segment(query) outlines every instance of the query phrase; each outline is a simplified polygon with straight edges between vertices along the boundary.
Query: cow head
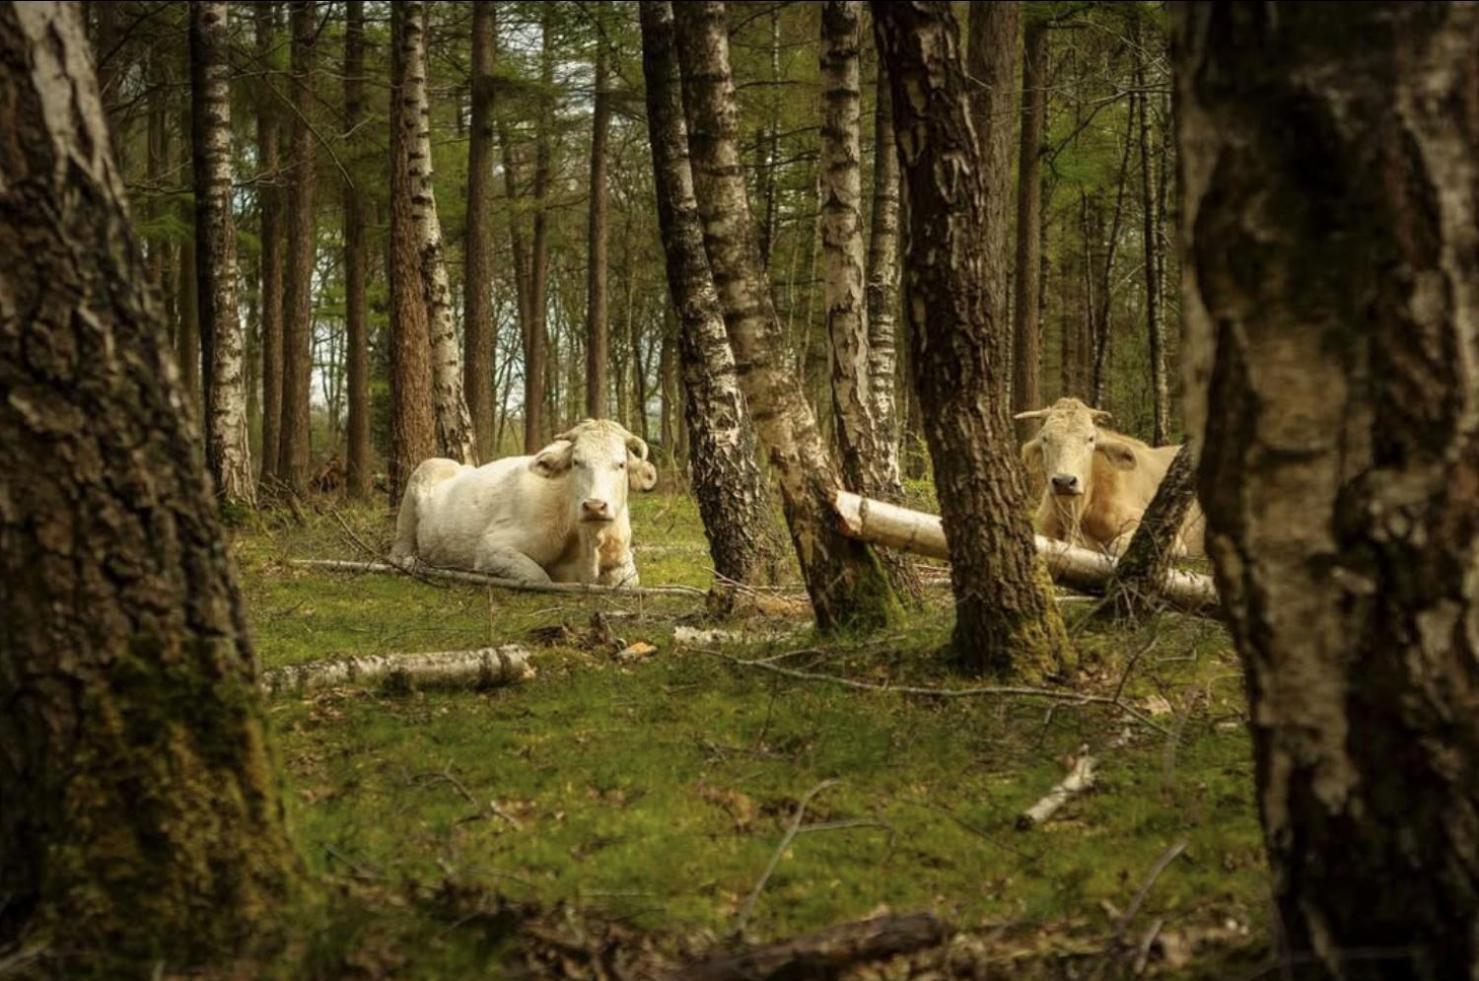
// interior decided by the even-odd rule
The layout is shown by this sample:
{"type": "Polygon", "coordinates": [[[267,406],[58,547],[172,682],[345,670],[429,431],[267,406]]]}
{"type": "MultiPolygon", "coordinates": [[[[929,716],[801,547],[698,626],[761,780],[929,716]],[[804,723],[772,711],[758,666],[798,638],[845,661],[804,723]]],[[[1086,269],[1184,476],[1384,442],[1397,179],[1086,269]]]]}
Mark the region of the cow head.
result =
{"type": "Polygon", "coordinates": [[[1046,492],[1061,505],[1070,505],[1076,513],[1088,505],[1093,492],[1093,475],[1096,458],[1123,471],[1136,467],[1134,450],[1108,430],[1100,429],[1100,423],[1107,423],[1111,417],[1108,412],[1092,408],[1075,398],[1063,398],[1047,409],[1018,413],[1016,419],[1043,419],[1042,425],[1037,436],[1022,447],[1023,460],[1030,470],[1039,469],[1044,476],[1046,492]]]}
{"type": "Polygon", "coordinates": [[[530,466],[535,473],[550,479],[566,479],[568,499],[579,521],[601,523],[615,521],[626,509],[629,489],[650,490],[656,485],[656,470],[648,459],[649,453],[646,443],[614,422],[588,419],[559,435],[536,455],[530,466]]]}

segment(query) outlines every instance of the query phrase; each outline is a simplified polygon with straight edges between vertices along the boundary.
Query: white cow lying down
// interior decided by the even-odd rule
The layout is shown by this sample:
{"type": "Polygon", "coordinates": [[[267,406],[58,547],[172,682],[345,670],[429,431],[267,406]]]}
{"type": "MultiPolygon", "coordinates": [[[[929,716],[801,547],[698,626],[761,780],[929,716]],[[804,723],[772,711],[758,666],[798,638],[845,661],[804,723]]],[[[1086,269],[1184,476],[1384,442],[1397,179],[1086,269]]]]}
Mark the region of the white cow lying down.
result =
{"type": "Polygon", "coordinates": [[[656,470],[648,460],[648,446],[615,422],[587,419],[561,435],[534,456],[507,457],[476,468],[443,458],[425,460],[411,474],[401,504],[391,559],[400,562],[414,559],[432,566],[462,569],[528,582],[568,582],[635,586],[639,579],[631,550],[631,530],[627,503],[629,487],[648,491],[656,484],[656,470]]]}

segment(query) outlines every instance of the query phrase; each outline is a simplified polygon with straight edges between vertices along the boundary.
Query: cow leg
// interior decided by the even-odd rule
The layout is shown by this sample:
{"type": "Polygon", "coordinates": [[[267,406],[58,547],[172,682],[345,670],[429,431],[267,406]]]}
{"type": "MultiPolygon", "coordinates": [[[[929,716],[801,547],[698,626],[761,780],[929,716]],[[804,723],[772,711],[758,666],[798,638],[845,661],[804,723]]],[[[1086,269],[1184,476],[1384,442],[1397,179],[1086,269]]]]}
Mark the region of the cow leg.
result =
{"type": "Polygon", "coordinates": [[[479,553],[475,562],[475,571],[495,577],[529,583],[551,583],[550,576],[541,566],[526,555],[510,548],[500,547],[484,547],[479,553]]]}

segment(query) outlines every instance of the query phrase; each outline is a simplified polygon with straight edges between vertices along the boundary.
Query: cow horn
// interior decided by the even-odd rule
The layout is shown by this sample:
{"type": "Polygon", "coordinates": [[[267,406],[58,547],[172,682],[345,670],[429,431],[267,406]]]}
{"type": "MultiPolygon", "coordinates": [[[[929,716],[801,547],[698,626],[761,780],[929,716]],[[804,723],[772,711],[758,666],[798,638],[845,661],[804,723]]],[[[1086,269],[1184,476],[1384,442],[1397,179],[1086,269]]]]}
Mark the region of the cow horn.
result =
{"type": "Polygon", "coordinates": [[[1043,418],[1050,414],[1050,409],[1041,409],[1016,413],[1013,418],[1017,420],[1022,420],[1043,418]]]}
{"type": "Polygon", "coordinates": [[[638,436],[629,434],[626,439],[625,444],[629,452],[635,455],[642,461],[648,461],[649,457],[649,449],[647,443],[638,436]]]}

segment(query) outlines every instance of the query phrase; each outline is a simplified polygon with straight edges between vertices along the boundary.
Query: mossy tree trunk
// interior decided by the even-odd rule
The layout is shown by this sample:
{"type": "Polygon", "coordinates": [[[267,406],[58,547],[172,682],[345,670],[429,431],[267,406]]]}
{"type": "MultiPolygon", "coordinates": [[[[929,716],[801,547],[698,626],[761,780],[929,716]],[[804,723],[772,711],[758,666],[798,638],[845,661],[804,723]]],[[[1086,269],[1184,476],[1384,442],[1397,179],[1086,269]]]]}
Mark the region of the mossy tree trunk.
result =
{"type": "Polygon", "coordinates": [[[0,836],[0,949],[22,940],[94,965],[117,965],[117,976],[143,976],[161,961],[173,969],[231,959],[246,951],[291,897],[297,872],[266,747],[244,612],[204,473],[195,428],[183,415],[184,391],[148,291],[144,262],[125,213],[123,184],[111,152],[76,5],[58,3],[0,4],[0,102],[9,108],[0,139],[6,179],[0,191],[0,298],[0,485],[0,836]]]}
{"type": "Polygon", "coordinates": [[[1447,979],[1479,977],[1479,426],[1479,224],[1479,8],[1471,4],[1383,2],[1355,5],[1210,3],[1181,5],[1175,16],[1183,236],[1191,251],[1183,267],[1191,379],[1186,415],[1193,432],[1204,426],[1199,487],[1218,584],[1247,678],[1257,795],[1272,868],[1280,953],[1318,977],[1447,979]]]}
{"type": "MultiPolygon", "coordinates": [[[[1057,673],[1072,652],[1043,567],[1038,563],[1027,512],[1024,476],[1016,454],[1008,405],[1010,372],[1008,325],[1004,317],[1005,278],[1000,261],[987,258],[991,246],[1004,251],[1004,230],[988,226],[1004,216],[1004,205],[988,206],[989,195],[1006,195],[1005,180],[988,180],[971,110],[956,21],[947,3],[876,4],[874,10],[879,46],[890,79],[896,131],[909,208],[904,269],[906,305],[912,344],[910,366],[922,413],[950,553],[956,606],[954,654],[967,671],[1040,677],[1057,673]]],[[[998,32],[1003,44],[1015,44],[1015,33],[998,32]]]]}
{"type": "Polygon", "coordinates": [[[725,5],[721,2],[687,2],[674,5],[673,12],[697,208],[704,231],[704,244],[734,358],[738,381],[780,483],[785,513],[818,625],[826,631],[849,623],[864,625],[887,623],[897,610],[897,600],[877,557],[868,546],[843,536],[832,517],[831,498],[841,483],[803,391],[786,359],[787,344],[773,305],[750,214],[738,146],[738,113],[730,67],[725,5]]]}

